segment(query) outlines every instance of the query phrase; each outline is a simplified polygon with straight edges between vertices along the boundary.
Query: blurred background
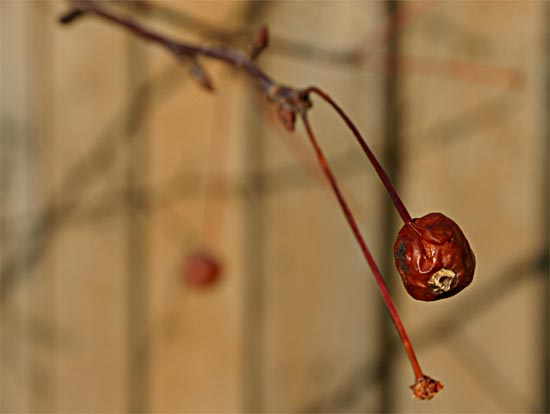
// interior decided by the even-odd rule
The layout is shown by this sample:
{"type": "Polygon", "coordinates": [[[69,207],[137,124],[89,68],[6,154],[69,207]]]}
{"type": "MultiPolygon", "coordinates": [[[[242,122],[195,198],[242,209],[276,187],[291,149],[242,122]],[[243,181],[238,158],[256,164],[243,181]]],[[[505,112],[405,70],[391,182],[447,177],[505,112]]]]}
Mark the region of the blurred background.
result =
{"type": "Polygon", "coordinates": [[[328,91],[347,111],[385,166],[413,217],[439,210],[460,224],[478,259],[474,283],[457,297],[426,304],[407,297],[393,263],[392,247],[400,220],[367,160],[339,118],[316,98],[310,115],[314,127],[396,301],[425,373],[444,382],[446,388],[430,403],[411,399],[413,375],[375,284],[333,195],[327,189],[300,123],[290,136],[246,77],[216,62],[203,61],[216,90],[209,94],[190,75],[188,63],[96,17],[86,16],[66,27],[56,19],[69,8],[63,1],[0,1],[1,21],[1,412],[549,412],[549,95],[549,49],[550,3],[515,1],[380,2],[376,1],[189,1],[100,3],[106,8],[178,39],[245,48],[263,22],[269,26],[272,42],[257,61],[274,79],[298,87],[316,85],[328,91]],[[207,251],[224,270],[208,283],[197,283],[186,273],[189,255],[207,251]]]}

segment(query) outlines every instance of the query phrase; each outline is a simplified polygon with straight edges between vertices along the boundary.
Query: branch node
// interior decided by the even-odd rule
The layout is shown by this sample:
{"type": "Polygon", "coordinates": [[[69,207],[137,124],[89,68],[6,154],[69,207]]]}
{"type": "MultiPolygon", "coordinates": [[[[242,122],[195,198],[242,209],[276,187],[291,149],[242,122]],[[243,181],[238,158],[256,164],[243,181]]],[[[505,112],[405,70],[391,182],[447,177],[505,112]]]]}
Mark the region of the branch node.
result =
{"type": "Polygon", "coordinates": [[[277,112],[278,118],[281,123],[285,129],[289,132],[293,132],[295,129],[296,113],[288,104],[283,102],[277,105],[277,112]]]}
{"type": "Polygon", "coordinates": [[[299,90],[281,85],[272,85],[266,92],[267,99],[276,104],[276,109],[279,120],[288,132],[293,132],[295,128],[295,123],[297,114],[305,115],[312,106],[312,104],[309,98],[309,93],[305,90],[299,90]]]}

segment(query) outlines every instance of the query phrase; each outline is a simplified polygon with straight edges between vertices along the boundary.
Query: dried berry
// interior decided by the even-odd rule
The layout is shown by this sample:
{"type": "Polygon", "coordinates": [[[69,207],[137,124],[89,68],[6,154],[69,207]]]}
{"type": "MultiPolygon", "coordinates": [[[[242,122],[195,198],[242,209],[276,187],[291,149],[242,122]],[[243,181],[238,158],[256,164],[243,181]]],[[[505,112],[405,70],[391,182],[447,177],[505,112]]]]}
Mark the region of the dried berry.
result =
{"type": "Polygon", "coordinates": [[[220,278],[222,271],[222,267],[218,259],[211,254],[205,251],[199,251],[188,256],[186,260],[183,274],[185,282],[190,286],[198,288],[205,288],[214,285],[220,278]]]}
{"type": "Polygon", "coordinates": [[[424,301],[433,301],[453,296],[469,285],[472,281],[475,268],[475,257],[466,238],[457,224],[447,217],[440,213],[431,213],[419,218],[413,219],[404,225],[399,232],[394,247],[395,262],[407,291],[413,298],[424,301]]]}

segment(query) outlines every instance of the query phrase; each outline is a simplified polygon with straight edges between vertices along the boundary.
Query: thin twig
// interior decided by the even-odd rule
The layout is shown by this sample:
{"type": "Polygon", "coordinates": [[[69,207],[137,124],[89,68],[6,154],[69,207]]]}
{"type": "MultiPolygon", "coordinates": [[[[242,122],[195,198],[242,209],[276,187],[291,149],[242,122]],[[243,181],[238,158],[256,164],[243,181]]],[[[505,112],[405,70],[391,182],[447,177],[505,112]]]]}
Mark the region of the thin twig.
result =
{"type": "MultiPolygon", "coordinates": [[[[306,89],[298,89],[283,85],[275,81],[256,65],[253,59],[268,43],[267,32],[265,28],[260,31],[254,46],[249,54],[224,46],[203,46],[171,39],[132,21],[114,14],[89,0],[74,1],[75,9],[94,15],[124,28],[146,40],[160,45],[168,50],[177,58],[186,57],[191,59],[194,77],[208,89],[212,89],[211,82],[198,62],[199,57],[215,59],[227,64],[249,76],[260,89],[268,100],[276,105],[279,119],[288,131],[294,131],[296,116],[300,117],[305,127],[308,136],[317,156],[318,161],[336,196],[351,229],[372,272],[410,361],[415,377],[415,383],[412,387],[414,396],[423,399],[430,399],[443,387],[440,383],[423,374],[409,339],[385,283],[361,234],[352,212],[344,198],[315,137],[307,117],[307,113],[311,107],[309,97],[311,93],[319,95],[341,116],[354,135],[384,184],[404,222],[409,223],[411,218],[383,169],[353,123],[341,108],[327,94],[317,87],[310,87],[306,89]]],[[[62,22],[73,21],[75,17],[69,19],[61,17],[62,22]]],[[[71,10],[66,16],[75,16],[75,11],[71,10]]],[[[83,14],[77,13],[77,19],[83,14]]]]}
{"type": "MultiPolygon", "coordinates": [[[[397,71],[401,73],[444,77],[484,85],[512,89],[523,85],[524,77],[520,70],[469,61],[414,54],[400,53],[398,58],[394,55],[379,50],[408,25],[441,3],[440,0],[430,0],[417,4],[406,2],[380,26],[368,32],[357,46],[346,50],[329,48],[302,42],[298,40],[279,36],[273,37],[271,53],[307,61],[315,61],[329,64],[362,67],[372,70],[397,71]]],[[[184,27],[200,34],[208,40],[220,42],[226,45],[251,38],[253,34],[249,29],[227,30],[214,26],[188,13],[148,1],[131,1],[125,2],[113,1],[113,4],[126,6],[139,13],[143,13],[160,19],[179,28],[184,27]]]]}
{"type": "Polygon", "coordinates": [[[401,320],[390,294],[374,260],[374,259],[361,234],[359,228],[349,207],[340,190],[337,182],[319,145],[313,132],[306,113],[302,113],[301,117],[310,141],[313,147],[324,174],[331,186],[349,225],[373,274],[387,308],[398,332],[412,366],[416,381],[424,377],[410,341],[401,320]]]}

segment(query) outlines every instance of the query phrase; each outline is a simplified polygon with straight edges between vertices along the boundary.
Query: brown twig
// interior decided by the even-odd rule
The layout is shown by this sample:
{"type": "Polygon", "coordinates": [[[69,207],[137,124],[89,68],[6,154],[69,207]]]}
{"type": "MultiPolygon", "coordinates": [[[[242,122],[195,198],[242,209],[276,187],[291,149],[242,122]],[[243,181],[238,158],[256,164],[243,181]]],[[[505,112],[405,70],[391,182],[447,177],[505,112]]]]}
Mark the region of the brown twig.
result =
{"type": "Polygon", "coordinates": [[[423,374],[411,343],[390,294],[371,253],[366,244],[361,234],[358,226],[352,212],[349,207],[340,190],[336,180],[318,143],[307,117],[307,113],[303,112],[301,116],[304,125],[308,136],[316,154],[320,165],[333,190],[336,197],[349,225],[371,270],[392,320],[397,330],[410,362],[415,376],[415,383],[412,387],[414,396],[421,399],[430,399],[439,391],[444,387],[441,383],[423,374]]]}
{"type": "Polygon", "coordinates": [[[99,6],[90,0],[78,0],[74,2],[75,8],[60,17],[59,21],[65,24],[73,22],[75,18],[87,14],[91,14],[125,28],[145,40],[158,44],[166,49],[178,59],[185,57],[190,58],[193,64],[193,74],[199,81],[204,82],[205,73],[198,61],[199,56],[221,61],[248,75],[261,89],[265,93],[272,99],[284,99],[296,92],[293,88],[288,88],[276,82],[260,69],[246,53],[223,46],[202,46],[171,39],[132,21],[112,13],[105,8],[99,6]],[[70,20],[66,16],[71,16],[70,20]]]}
{"type": "Polygon", "coordinates": [[[309,99],[310,94],[316,94],[326,101],[343,119],[354,135],[385,186],[404,222],[411,222],[410,216],[383,169],[351,120],[341,108],[327,94],[317,87],[302,89],[294,88],[278,83],[257,66],[253,59],[268,44],[267,31],[263,27],[255,40],[250,53],[223,46],[204,46],[173,40],[132,21],[117,15],[89,0],[79,0],[74,2],[74,9],[59,19],[63,23],[71,22],[85,14],[90,14],[120,26],[148,41],[161,45],[177,58],[187,57],[191,59],[193,70],[192,75],[204,86],[211,90],[211,82],[197,59],[202,58],[210,58],[227,64],[250,77],[268,100],[276,106],[279,119],[288,131],[293,131],[296,117],[299,116],[305,126],[307,134],[317,156],[318,162],[331,186],[349,225],[372,272],[407,354],[414,372],[415,383],[412,387],[414,396],[420,399],[430,399],[443,387],[440,383],[423,374],[403,325],[385,283],[361,234],[352,212],[343,196],[312,130],[307,114],[312,105],[309,99]]]}
{"type": "MultiPolygon", "coordinates": [[[[435,76],[507,89],[517,88],[523,84],[524,78],[522,73],[514,69],[469,61],[414,54],[400,53],[398,58],[391,54],[379,50],[408,25],[441,3],[440,0],[428,0],[418,4],[406,2],[380,26],[368,32],[356,46],[346,50],[336,49],[305,43],[295,39],[274,36],[270,49],[272,53],[303,60],[340,65],[363,67],[369,70],[395,71],[402,73],[435,76]]],[[[232,44],[255,35],[248,29],[227,30],[210,24],[185,12],[164,6],[155,2],[145,1],[131,1],[125,2],[113,1],[113,4],[123,5],[139,13],[147,13],[177,27],[184,27],[202,35],[206,39],[226,44],[232,44]]]]}

